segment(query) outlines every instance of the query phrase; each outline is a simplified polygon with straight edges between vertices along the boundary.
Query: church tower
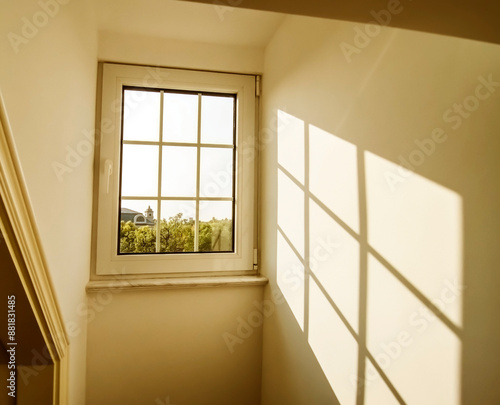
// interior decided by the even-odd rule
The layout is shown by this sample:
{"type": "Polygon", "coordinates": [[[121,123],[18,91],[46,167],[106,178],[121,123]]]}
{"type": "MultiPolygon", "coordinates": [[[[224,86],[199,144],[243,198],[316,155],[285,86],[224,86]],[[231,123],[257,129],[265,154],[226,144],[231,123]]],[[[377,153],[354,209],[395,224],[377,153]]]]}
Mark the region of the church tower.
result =
{"type": "Polygon", "coordinates": [[[145,212],[146,216],[146,220],[148,220],[152,222],[154,221],[154,215],[153,217],[154,212],[150,207],[149,205],[148,208],[145,212]]]}

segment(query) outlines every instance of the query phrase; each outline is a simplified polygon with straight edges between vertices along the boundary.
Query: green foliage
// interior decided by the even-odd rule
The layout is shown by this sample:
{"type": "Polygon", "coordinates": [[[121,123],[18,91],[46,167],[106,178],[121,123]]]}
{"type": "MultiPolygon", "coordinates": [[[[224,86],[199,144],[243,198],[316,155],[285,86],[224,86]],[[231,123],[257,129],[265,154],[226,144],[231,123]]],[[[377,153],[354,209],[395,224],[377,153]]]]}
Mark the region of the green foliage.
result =
{"type": "MultiPolygon", "coordinates": [[[[162,219],[160,223],[160,252],[194,252],[195,220],[184,218],[180,213],[166,220],[162,219]]],[[[214,218],[207,222],[200,222],[199,227],[199,251],[205,252],[216,251],[232,251],[232,220],[226,219],[220,220],[214,218]]],[[[137,227],[134,223],[130,222],[121,221],[120,228],[120,253],[152,253],[156,252],[156,226],[152,227],[146,226],[137,227]]]]}
{"type": "Polygon", "coordinates": [[[190,219],[182,218],[182,214],[179,213],[167,221],[164,218],[161,222],[160,230],[161,234],[161,240],[162,244],[161,249],[162,252],[189,252],[194,250],[194,220],[190,219]]]}

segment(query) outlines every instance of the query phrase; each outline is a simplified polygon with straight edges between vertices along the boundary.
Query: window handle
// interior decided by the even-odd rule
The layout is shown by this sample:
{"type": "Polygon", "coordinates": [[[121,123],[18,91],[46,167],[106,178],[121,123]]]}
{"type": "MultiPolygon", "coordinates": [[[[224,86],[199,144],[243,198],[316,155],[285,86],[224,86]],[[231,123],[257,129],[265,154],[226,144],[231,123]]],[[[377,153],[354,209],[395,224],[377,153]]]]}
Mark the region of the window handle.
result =
{"type": "Polygon", "coordinates": [[[111,178],[113,171],[113,162],[109,159],[105,161],[104,166],[104,173],[106,177],[107,181],[106,189],[106,193],[109,194],[110,188],[111,178]]]}

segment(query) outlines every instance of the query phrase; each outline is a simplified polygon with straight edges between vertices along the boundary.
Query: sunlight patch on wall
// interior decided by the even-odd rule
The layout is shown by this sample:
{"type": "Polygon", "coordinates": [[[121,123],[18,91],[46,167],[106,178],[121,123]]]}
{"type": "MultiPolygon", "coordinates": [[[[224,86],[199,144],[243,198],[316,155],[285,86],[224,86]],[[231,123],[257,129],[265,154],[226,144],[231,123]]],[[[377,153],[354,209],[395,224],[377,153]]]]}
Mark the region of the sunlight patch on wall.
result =
{"type": "Polygon", "coordinates": [[[359,205],[357,159],[357,150],[356,146],[344,140],[314,126],[309,124],[310,180],[310,191],[324,204],[354,231],[359,233],[359,205]]]}
{"type": "Polygon", "coordinates": [[[310,212],[310,234],[309,238],[310,250],[310,269],[346,318],[354,330],[358,330],[359,306],[359,243],[311,199],[309,206],[310,212]]]}
{"type": "Polygon", "coordinates": [[[283,231],[290,240],[294,247],[299,253],[302,259],[304,258],[304,193],[289,177],[280,170],[278,170],[278,224],[283,231]]]}
{"type": "MultiPolygon", "coordinates": [[[[366,170],[369,244],[373,248],[412,284],[429,299],[439,298],[445,283],[462,286],[462,199],[458,194],[413,172],[395,189],[390,187],[386,180],[388,173],[398,173],[398,166],[369,152],[365,152],[366,170]]],[[[444,308],[443,312],[459,327],[462,323],[462,297],[460,296],[444,308]]]]}
{"type": "Polygon", "coordinates": [[[291,115],[279,110],[278,113],[278,122],[282,124],[278,126],[278,163],[284,168],[302,184],[304,184],[304,144],[305,140],[304,133],[304,122],[301,120],[291,115]]]}
{"type": "Polygon", "coordinates": [[[279,230],[277,233],[277,283],[285,298],[301,329],[304,330],[304,266],[283,236],[279,230]]]}
{"type": "Polygon", "coordinates": [[[314,281],[310,278],[309,291],[309,343],[339,401],[343,405],[356,405],[356,386],[352,384],[349,377],[356,374],[358,351],[357,343],[314,281]]]}
{"type": "Polygon", "coordinates": [[[397,279],[373,256],[369,254],[368,263],[367,348],[407,404],[460,405],[460,338],[441,321],[433,315],[425,305],[397,279]]]}
{"type": "Polygon", "coordinates": [[[386,180],[387,171],[400,173],[398,166],[367,151],[359,157],[356,146],[312,125],[305,127],[303,121],[283,112],[278,112],[278,119],[288,123],[278,130],[278,182],[277,271],[278,285],[306,337],[329,383],[342,405],[356,404],[357,380],[365,387],[365,405],[400,404],[399,397],[406,403],[459,405],[460,383],[462,296],[462,200],[456,193],[414,173],[404,175],[404,182],[395,189],[386,180]],[[360,219],[366,215],[368,234],[359,235],[360,219]],[[358,369],[358,355],[365,356],[366,370],[358,369]],[[366,185],[358,175],[358,166],[365,166],[366,185]],[[358,345],[365,337],[356,335],[366,329],[366,349],[358,345]],[[363,287],[362,274],[367,274],[367,292],[363,287]],[[367,299],[366,313],[359,304],[367,299]],[[367,212],[360,216],[359,209],[365,205],[367,212]],[[372,359],[380,368],[380,372],[371,364],[372,359]]]}
{"type": "Polygon", "coordinates": [[[370,360],[367,360],[366,371],[366,377],[364,381],[365,389],[365,398],[364,405],[398,405],[400,404],[378,372],[373,365],[370,360]]]}

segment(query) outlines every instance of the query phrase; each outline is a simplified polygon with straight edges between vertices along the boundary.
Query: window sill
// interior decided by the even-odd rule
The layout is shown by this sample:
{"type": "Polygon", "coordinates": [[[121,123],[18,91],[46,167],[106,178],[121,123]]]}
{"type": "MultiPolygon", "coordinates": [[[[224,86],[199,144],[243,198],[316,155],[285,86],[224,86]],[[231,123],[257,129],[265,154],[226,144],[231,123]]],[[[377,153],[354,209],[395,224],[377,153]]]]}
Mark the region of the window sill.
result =
{"type": "Polygon", "coordinates": [[[90,281],[86,287],[86,291],[90,293],[113,290],[148,290],[171,289],[205,288],[210,287],[227,287],[250,286],[262,286],[268,284],[268,278],[261,276],[219,276],[217,277],[189,277],[175,278],[153,279],[138,279],[116,280],[90,281]]]}

